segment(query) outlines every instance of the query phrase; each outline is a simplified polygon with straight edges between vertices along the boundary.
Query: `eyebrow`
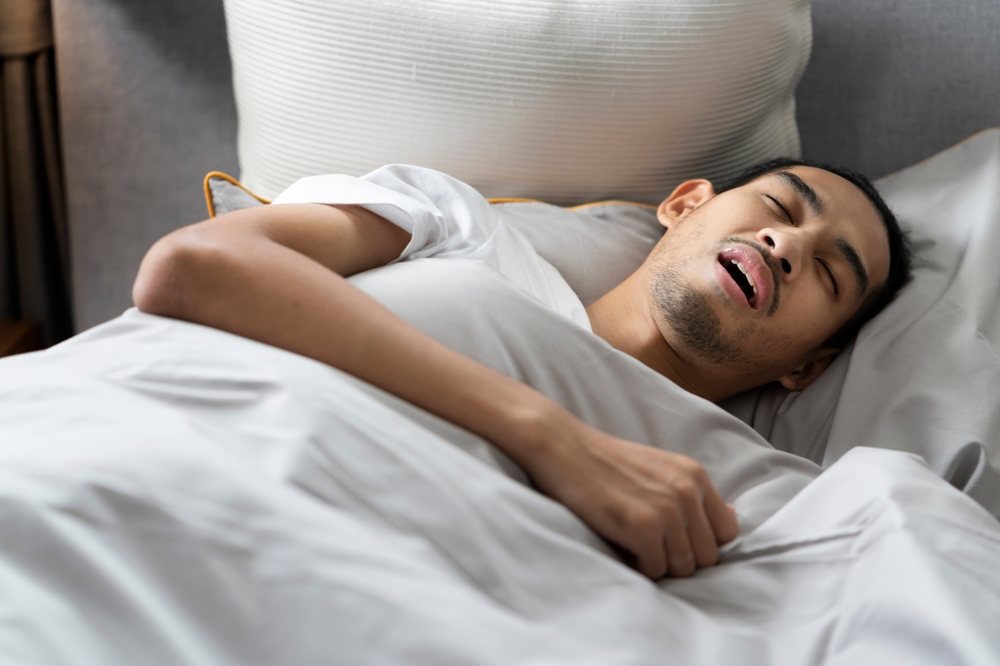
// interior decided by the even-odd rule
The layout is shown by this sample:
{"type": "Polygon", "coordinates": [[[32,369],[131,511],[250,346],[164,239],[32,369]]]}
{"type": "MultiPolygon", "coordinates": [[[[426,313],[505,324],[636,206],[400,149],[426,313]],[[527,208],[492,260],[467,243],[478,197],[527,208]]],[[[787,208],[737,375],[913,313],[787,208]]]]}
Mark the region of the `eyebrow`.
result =
{"type": "Polygon", "coordinates": [[[823,213],[825,209],[825,205],[823,201],[811,186],[794,173],[787,171],[780,170],[774,172],[774,175],[785,181],[789,185],[800,194],[814,214],[818,216],[823,213]]]}
{"type": "Polygon", "coordinates": [[[869,278],[864,265],[858,253],[846,239],[838,237],[835,241],[835,247],[848,263],[856,279],[856,297],[860,299],[867,291],[869,284],[869,278]]]}

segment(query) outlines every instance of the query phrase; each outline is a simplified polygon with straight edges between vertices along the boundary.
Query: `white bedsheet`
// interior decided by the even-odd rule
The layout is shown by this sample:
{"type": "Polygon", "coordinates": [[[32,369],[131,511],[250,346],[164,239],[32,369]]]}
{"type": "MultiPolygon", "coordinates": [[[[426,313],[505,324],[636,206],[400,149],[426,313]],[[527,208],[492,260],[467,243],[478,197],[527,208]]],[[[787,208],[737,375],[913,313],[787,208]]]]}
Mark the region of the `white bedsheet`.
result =
{"type": "MultiPolygon", "coordinates": [[[[771,449],[748,427],[708,402],[682,397],[658,408],[651,402],[672,390],[608,347],[561,373],[559,355],[545,338],[536,340],[536,355],[555,355],[550,368],[508,358],[518,372],[600,423],[621,429],[640,412],[646,421],[629,425],[637,438],[671,435],[660,443],[698,455],[739,511],[744,532],[718,565],[689,579],[652,583],[619,563],[607,547],[568,511],[501,472],[504,459],[479,440],[314,361],[221,332],[132,311],[50,350],[0,362],[0,662],[23,664],[623,664],[668,663],[797,664],[995,664],[1000,654],[1000,573],[1000,526],[984,509],[904,452],[856,449],[819,476],[816,465],[771,449]],[[606,389],[627,373],[635,390],[618,401],[601,396],[606,389]]],[[[499,364],[505,347],[482,337],[508,335],[502,327],[474,329],[466,343],[499,364]]],[[[581,331],[560,341],[570,352],[590,343],[581,331]]],[[[381,273],[357,280],[376,292],[381,273]]],[[[489,301],[500,309],[504,289],[496,288],[489,301]]]]}

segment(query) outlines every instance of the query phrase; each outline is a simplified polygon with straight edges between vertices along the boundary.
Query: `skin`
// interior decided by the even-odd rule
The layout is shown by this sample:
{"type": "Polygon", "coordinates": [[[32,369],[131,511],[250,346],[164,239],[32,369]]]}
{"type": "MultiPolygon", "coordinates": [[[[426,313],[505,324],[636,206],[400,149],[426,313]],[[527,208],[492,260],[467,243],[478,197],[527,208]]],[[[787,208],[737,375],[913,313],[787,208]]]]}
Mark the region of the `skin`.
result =
{"type": "MultiPolygon", "coordinates": [[[[721,499],[701,465],[687,457],[616,438],[585,424],[539,392],[455,352],[409,325],[343,278],[393,261],[410,241],[410,234],[361,207],[298,204],[258,207],[229,213],[173,232],[156,243],[145,256],[132,291],[139,310],[208,325],[298,353],[338,368],[490,440],[526,470],[539,490],[565,505],[599,534],[631,555],[633,566],[651,578],[689,575],[718,561],[718,547],[738,536],[734,510],[721,499]]],[[[805,387],[836,354],[820,342],[852,314],[863,296],[842,287],[840,298],[829,297],[815,261],[829,261],[838,279],[848,279],[836,256],[836,238],[844,237],[858,249],[874,286],[884,279],[888,267],[887,243],[875,212],[853,186],[831,174],[796,168],[826,203],[818,214],[780,183],[759,182],[716,196],[709,181],[690,181],[679,186],[657,211],[668,232],[636,273],[588,309],[596,333],[694,393],[714,400],[776,379],[792,389],[805,387]],[[771,255],[772,266],[787,262],[791,272],[778,271],[777,308],[751,310],[720,276],[717,259],[722,238],[729,250],[747,252],[751,241],[771,255]],[[671,300],[680,289],[700,303],[699,326],[692,331],[671,324],[671,300]],[[735,359],[705,351],[701,342],[713,324],[719,339],[736,343],[735,359]],[[792,227],[765,196],[778,196],[796,222],[792,227]]]]}

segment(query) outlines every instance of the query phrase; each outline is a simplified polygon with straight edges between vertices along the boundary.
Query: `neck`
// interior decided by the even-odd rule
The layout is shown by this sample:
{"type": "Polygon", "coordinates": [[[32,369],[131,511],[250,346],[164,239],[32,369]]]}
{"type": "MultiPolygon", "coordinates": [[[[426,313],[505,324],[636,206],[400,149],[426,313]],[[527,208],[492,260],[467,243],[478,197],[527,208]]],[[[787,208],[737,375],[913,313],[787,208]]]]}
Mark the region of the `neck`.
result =
{"type": "Polygon", "coordinates": [[[649,294],[649,279],[645,265],[610,292],[586,308],[594,333],[617,349],[634,357],[652,369],[665,376],[685,390],[710,400],[718,400],[725,396],[717,395],[710,382],[705,382],[701,372],[676,352],[664,338],[653,312],[652,300],[649,294]]]}

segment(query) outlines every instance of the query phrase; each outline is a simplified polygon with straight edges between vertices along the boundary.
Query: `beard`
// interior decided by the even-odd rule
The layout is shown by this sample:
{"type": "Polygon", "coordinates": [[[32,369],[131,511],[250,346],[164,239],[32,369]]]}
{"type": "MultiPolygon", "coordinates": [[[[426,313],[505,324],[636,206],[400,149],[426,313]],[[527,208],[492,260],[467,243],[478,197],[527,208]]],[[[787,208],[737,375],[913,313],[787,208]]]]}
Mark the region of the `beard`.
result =
{"type": "Polygon", "coordinates": [[[752,343],[752,349],[747,347],[756,334],[759,338],[757,321],[744,322],[731,332],[724,331],[721,321],[707,296],[693,288],[684,277],[683,265],[660,261],[650,280],[650,291],[657,311],[677,337],[676,344],[706,363],[741,368],[744,372],[756,374],[769,368],[771,364],[763,356],[766,351],[776,349],[773,345],[783,343],[774,339],[752,343]]]}

